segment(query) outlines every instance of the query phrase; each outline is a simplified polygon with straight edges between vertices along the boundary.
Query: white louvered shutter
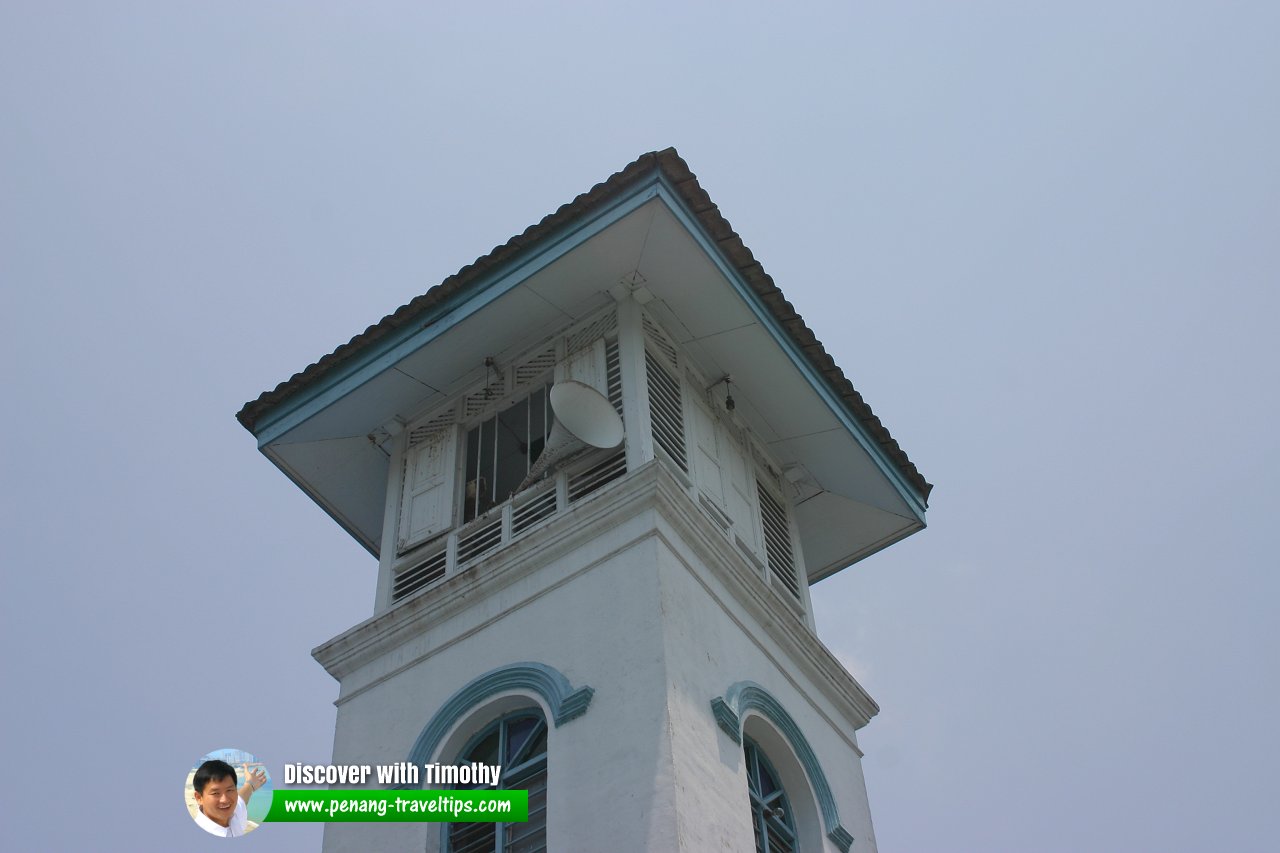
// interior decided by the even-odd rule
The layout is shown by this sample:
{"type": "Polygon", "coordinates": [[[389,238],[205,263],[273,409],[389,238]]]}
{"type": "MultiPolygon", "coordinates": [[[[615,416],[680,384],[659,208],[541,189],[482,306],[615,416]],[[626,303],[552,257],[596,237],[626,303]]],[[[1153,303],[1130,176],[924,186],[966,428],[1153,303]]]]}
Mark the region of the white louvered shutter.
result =
{"type": "Polygon", "coordinates": [[[649,396],[651,428],[655,444],[683,471],[688,470],[685,440],[682,401],[679,381],[663,363],[646,348],[645,361],[649,396]]]}
{"type": "Polygon", "coordinates": [[[452,526],[456,439],[457,429],[451,426],[432,433],[406,451],[404,485],[402,497],[398,549],[402,551],[452,526]]]}
{"type": "Polygon", "coordinates": [[[785,506],[759,480],[757,482],[762,524],[761,526],[766,555],[766,560],[770,573],[785,585],[788,590],[797,598],[801,598],[797,576],[789,523],[785,506]]]}

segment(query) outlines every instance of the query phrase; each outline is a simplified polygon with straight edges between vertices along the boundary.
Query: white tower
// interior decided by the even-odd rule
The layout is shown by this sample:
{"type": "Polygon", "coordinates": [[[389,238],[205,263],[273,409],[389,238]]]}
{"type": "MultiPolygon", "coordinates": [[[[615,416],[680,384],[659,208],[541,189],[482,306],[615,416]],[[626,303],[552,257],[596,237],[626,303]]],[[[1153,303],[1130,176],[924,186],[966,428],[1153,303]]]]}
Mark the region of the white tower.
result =
{"type": "Polygon", "coordinates": [[[516,825],[330,824],[324,851],[751,851],[874,851],[875,843],[855,734],[879,709],[815,636],[809,585],[922,528],[929,487],[736,235],[674,149],[641,158],[247,406],[237,416],[270,458],[380,561],[374,614],[312,653],[340,683],[334,763],[458,763],[487,756],[505,767],[502,786],[530,789],[530,822],[516,825]]]}

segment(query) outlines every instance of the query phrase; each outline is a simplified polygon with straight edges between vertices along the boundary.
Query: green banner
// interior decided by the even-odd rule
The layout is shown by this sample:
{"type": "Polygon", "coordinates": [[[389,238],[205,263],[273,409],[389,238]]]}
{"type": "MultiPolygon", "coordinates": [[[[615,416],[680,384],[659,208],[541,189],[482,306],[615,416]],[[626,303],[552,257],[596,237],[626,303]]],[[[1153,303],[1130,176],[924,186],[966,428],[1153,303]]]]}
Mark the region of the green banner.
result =
{"type": "Polygon", "coordinates": [[[263,820],[274,822],[523,822],[528,820],[528,792],[524,790],[282,790],[273,790],[270,808],[263,820]]]}

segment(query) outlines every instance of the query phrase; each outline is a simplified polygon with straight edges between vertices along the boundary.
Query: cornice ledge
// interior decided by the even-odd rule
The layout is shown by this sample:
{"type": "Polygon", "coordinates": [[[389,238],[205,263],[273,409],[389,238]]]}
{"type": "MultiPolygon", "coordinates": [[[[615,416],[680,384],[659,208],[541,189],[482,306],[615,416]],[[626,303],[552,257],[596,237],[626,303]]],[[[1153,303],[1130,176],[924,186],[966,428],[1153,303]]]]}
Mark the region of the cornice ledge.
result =
{"type": "MultiPolygon", "coordinates": [[[[878,704],[806,625],[802,624],[794,613],[777,600],[778,596],[755,572],[737,550],[692,501],[685,490],[665,468],[659,465],[658,490],[669,500],[656,502],[659,514],[717,576],[726,583],[751,614],[787,652],[804,667],[804,671],[844,713],[855,730],[864,727],[880,710],[878,704]]],[[[678,545],[659,531],[659,535],[668,546],[678,550],[678,545]]]]}
{"type": "Polygon", "coordinates": [[[312,650],[312,656],[338,681],[376,657],[424,630],[466,609],[587,542],[597,534],[599,519],[613,515],[637,513],[656,504],[659,491],[656,463],[650,462],[580,503],[560,517],[440,583],[355,626],[312,650]]]}

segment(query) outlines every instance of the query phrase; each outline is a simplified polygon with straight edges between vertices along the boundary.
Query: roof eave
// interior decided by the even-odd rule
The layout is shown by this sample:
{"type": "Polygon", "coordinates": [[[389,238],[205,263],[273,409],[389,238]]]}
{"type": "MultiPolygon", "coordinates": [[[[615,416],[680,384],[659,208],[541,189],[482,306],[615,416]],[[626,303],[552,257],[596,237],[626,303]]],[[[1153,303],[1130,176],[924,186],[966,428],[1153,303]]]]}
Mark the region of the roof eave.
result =
{"type": "Polygon", "coordinates": [[[921,520],[932,488],[885,428],[726,219],[674,148],[644,154],[631,164],[413,300],[297,374],[243,406],[236,419],[266,446],[271,426],[323,390],[358,372],[362,367],[394,350],[398,343],[431,326],[485,280],[521,264],[532,252],[544,250],[548,241],[582,223],[591,220],[655,182],[661,184],[687,215],[687,226],[696,230],[764,309],[792,346],[797,356],[805,361],[844,409],[865,447],[897,474],[894,478],[919,505],[921,520]]]}

